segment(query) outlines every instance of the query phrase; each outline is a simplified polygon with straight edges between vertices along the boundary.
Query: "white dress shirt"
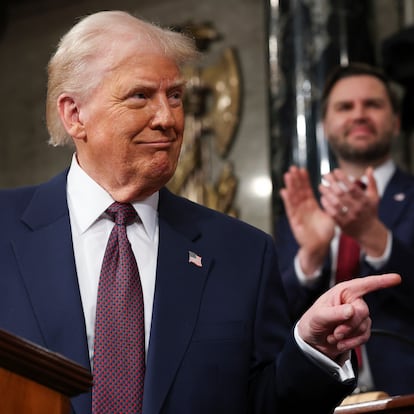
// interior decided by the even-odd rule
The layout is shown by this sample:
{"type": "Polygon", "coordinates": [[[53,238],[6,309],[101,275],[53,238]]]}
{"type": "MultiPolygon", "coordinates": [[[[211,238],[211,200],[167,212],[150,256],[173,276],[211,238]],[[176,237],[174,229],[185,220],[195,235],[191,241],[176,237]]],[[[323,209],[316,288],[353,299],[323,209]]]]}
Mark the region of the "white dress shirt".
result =
{"type": "MultiPolygon", "coordinates": [[[[114,225],[113,221],[106,215],[105,211],[114,201],[110,195],[84,172],[78,165],[75,154],[72,159],[67,181],[67,194],[75,260],[83,308],[91,363],[93,359],[94,331],[97,294],[101,267],[106,246],[110,233],[114,225]]],[[[142,284],[144,300],[145,337],[146,351],[148,348],[155,282],[158,247],[158,215],[157,211],[159,194],[157,192],[143,201],[132,204],[141,219],[127,226],[127,235],[136,258],[142,284]]]]}
{"type": "MultiPolygon", "coordinates": [[[[395,162],[390,159],[383,164],[376,168],[373,173],[376,183],[379,196],[382,197],[386,187],[395,171],[396,167],[395,162]]],[[[361,347],[363,363],[359,373],[359,391],[366,391],[373,388],[373,382],[365,347],[361,347]]],[[[390,256],[392,247],[392,234],[388,230],[387,244],[384,252],[381,257],[371,257],[365,254],[364,260],[368,262],[374,269],[378,269],[384,265],[388,260],[390,256]]],[[[295,273],[303,286],[312,286],[319,278],[322,274],[322,268],[317,269],[312,276],[306,276],[301,268],[298,256],[297,254],[294,260],[295,273]]],[[[335,230],[335,234],[330,247],[332,262],[330,285],[332,287],[335,283],[340,231],[338,227],[335,230]]],[[[365,181],[363,176],[362,181],[365,181]]]]}
{"type": "MultiPolygon", "coordinates": [[[[74,153],[68,175],[67,184],[67,196],[77,274],[84,314],[91,366],[93,366],[93,354],[95,319],[98,286],[102,261],[109,236],[114,224],[112,220],[106,215],[105,211],[114,201],[110,195],[81,169],[74,153]]],[[[158,206],[159,192],[138,203],[132,203],[140,219],[127,227],[127,235],[132,247],[137,262],[142,284],[144,300],[145,336],[146,351],[148,350],[155,283],[156,268],[158,248],[158,206]]],[[[339,380],[345,380],[354,376],[349,360],[341,367],[302,340],[295,329],[295,339],[302,350],[312,359],[328,370],[339,380]]]]}

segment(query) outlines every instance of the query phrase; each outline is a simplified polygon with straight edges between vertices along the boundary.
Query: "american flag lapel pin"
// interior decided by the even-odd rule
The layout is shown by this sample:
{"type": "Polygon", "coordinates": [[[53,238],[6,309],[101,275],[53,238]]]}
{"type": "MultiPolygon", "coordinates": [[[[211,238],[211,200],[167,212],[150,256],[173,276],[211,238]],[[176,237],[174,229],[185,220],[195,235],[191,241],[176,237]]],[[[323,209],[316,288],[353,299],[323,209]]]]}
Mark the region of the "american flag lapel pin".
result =
{"type": "Polygon", "coordinates": [[[403,193],[398,193],[394,195],[394,200],[397,201],[404,201],[405,197],[405,194],[403,193]]]}
{"type": "Polygon", "coordinates": [[[188,262],[191,263],[192,263],[198,267],[202,267],[202,261],[201,263],[202,257],[191,251],[189,251],[189,257],[188,262]]]}

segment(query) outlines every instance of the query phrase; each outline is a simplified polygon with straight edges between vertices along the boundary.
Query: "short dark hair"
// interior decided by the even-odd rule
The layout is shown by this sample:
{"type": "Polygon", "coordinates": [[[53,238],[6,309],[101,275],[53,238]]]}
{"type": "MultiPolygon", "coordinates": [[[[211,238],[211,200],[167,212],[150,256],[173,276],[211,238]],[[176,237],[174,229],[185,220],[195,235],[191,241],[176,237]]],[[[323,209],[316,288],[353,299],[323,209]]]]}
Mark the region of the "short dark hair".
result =
{"type": "Polygon", "coordinates": [[[361,62],[352,62],[346,65],[342,65],[335,67],[328,77],[322,93],[321,100],[322,117],[325,117],[326,113],[329,96],[335,84],[342,79],[355,76],[366,75],[374,77],[383,83],[390,101],[394,113],[399,114],[401,109],[399,96],[393,88],[390,79],[380,68],[361,62]]]}

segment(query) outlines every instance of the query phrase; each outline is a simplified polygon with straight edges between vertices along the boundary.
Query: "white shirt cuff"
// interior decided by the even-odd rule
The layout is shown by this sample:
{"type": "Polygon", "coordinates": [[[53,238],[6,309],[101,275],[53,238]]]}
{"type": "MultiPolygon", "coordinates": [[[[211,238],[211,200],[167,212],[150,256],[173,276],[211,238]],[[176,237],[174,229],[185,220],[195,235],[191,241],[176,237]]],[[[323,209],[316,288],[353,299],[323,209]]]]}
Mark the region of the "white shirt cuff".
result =
{"type": "Polygon", "coordinates": [[[300,336],[296,325],[294,331],[294,336],[297,343],[301,350],[310,358],[320,366],[324,368],[330,372],[332,376],[343,382],[347,380],[355,378],[355,374],[353,370],[350,358],[350,352],[348,357],[343,366],[341,366],[332,360],[328,357],[306,343],[300,336]]]}
{"type": "Polygon", "coordinates": [[[305,275],[300,265],[300,264],[298,256],[297,254],[294,259],[294,268],[299,281],[302,286],[312,286],[313,283],[317,281],[322,274],[322,267],[321,267],[315,271],[312,275],[305,275]]]}
{"type": "Polygon", "coordinates": [[[380,268],[386,264],[390,257],[392,248],[392,234],[389,230],[387,236],[387,241],[385,250],[382,256],[378,257],[371,257],[367,255],[365,257],[366,262],[372,266],[376,270],[380,268]]]}

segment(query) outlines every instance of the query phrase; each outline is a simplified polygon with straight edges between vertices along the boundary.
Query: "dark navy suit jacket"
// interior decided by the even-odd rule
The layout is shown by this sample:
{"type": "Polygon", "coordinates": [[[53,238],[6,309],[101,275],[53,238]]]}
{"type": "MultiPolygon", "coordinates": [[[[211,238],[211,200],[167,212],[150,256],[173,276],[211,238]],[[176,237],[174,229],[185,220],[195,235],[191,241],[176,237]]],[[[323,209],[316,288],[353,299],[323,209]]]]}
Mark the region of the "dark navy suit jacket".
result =
{"type": "MultiPolygon", "coordinates": [[[[414,177],[397,169],[387,186],[379,204],[379,218],[392,232],[392,249],[390,258],[386,265],[377,271],[365,261],[361,262],[361,276],[391,272],[398,272],[404,280],[400,286],[371,293],[366,298],[373,323],[373,333],[366,346],[375,388],[393,395],[414,393],[414,236],[414,177]]],[[[297,243],[293,236],[286,217],[282,217],[277,224],[275,235],[281,273],[287,294],[292,317],[297,318],[323,292],[328,288],[331,275],[331,261],[329,257],[325,264],[320,281],[311,288],[303,288],[299,283],[293,265],[293,261],[298,249],[297,243]]]]}
{"type": "MultiPolygon", "coordinates": [[[[159,250],[151,333],[147,358],[143,414],[256,414],[299,412],[303,404],[314,407],[319,414],[327,412],[355,387],[354,381],[341,384],[305,356],[294,342],[272,238],[246,224],[178,197],[164,189],[160,191],[159,212],[159,250]],[[189,263],[189,250],[202,257],[202,267],[189,263]]],[[[66,194],[66,172],[39,186],[0,191],[0,229],[0,327],[61,354],[89,368],[88,352],[83,314],[75,266],[66,194]]],[[[73,412],[77,414],[91,414],[91,393],[86,393],[72,399],[73,412]]]]}

